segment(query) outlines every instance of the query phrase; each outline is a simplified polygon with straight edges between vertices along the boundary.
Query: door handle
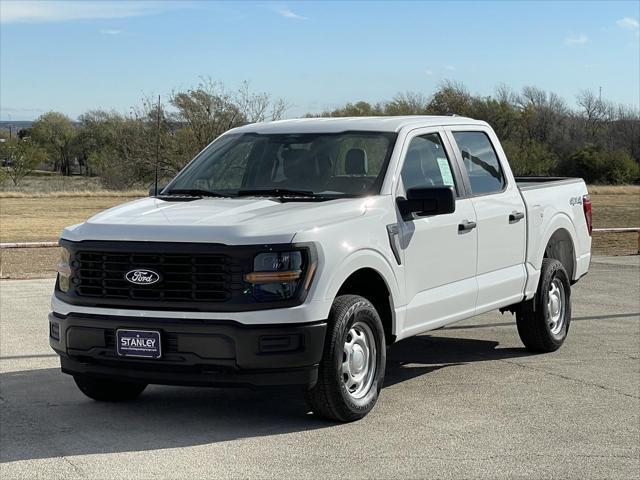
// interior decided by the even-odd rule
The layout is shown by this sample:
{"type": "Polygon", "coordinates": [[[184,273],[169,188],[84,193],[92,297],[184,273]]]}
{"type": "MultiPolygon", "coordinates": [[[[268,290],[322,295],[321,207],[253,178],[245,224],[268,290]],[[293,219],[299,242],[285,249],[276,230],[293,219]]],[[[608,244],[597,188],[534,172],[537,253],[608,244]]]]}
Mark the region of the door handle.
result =
{"type": "Polygon", "coordinates": [[[515,211],[510,214],[509,215],[509,223],[516,223],[523,219],[525,215],[523,212],[519,212],[515,211]]]}
{"type": "Polygon", "coordinates": [[[473,230],[477,226],[476,222],[464,220],[458,225],[458,232],[464,232],[473,230]]]}

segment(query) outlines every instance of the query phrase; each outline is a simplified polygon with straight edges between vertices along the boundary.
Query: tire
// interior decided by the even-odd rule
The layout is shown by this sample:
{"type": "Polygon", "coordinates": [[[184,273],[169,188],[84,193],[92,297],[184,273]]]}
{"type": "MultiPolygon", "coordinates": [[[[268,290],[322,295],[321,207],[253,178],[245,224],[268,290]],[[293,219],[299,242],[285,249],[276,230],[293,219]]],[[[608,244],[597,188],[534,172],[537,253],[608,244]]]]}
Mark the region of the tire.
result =
{"type": "Polygon", "coordinates": [[[336,298],[332,306],[328,321],[328,327],[322,359],[319,366],[318,381],[314,386],[306,391],[306,399],[309,406],[316,416],[340,422],[351,422],[362,418],[368,414],[376,404],[384,378],[386,359],[386,345],[382,322],[375,308],[368,299],[356,295],[344,295],[336,298]]]}
{"type": "Polygon", "coordinates": [[[74,380],[79,389],[88,397],[98,401],[113,402],[128,401],[137,398],[146,388],[147,384],[118,381],[89,376],[74,376],[74,380]]]}
{"type": "Polygon", "coordinates": [[[516,314],[517,327],[520,338],[527,349],[533,352],[551,352],[557,350],[564,342],[568,334],[571,317],[571,289],[569,277],[564,267],[558,260],[546,258],[542,262],[541,274],[538,289],[533,299],[523,302],[516,314]]]}

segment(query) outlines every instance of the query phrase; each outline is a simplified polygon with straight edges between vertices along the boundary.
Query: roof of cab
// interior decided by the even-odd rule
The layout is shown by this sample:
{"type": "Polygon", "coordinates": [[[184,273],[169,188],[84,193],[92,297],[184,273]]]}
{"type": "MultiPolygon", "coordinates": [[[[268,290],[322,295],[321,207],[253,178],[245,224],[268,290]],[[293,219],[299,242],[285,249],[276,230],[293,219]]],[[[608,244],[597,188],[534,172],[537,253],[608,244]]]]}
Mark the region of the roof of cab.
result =
{"type": "Polygon", "coordinates": [[[236,128],[230,131],[234,133],[292,134],[301,133],[335,133],[347,131],[367,131],[396,132],[405,127],[415,127],[413,128],[452,125],[487,125],[486,122],[464,117],[452,116],[377,116],[375,117],[305,118],[264,122],[251,124],[236,128]]]}

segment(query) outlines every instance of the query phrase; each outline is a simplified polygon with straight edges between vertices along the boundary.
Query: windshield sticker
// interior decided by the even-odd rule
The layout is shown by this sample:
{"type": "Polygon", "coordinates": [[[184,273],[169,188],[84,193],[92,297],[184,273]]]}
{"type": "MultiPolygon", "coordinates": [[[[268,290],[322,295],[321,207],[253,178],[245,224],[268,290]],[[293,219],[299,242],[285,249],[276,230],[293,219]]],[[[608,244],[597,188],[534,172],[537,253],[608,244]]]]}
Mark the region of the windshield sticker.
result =
{"type": "Polygon", "coordinates": [[[439,157],[437,160],[438,165],[444,186],[454,186],[454,182],[448,161],[446,158],[439,157]]]}

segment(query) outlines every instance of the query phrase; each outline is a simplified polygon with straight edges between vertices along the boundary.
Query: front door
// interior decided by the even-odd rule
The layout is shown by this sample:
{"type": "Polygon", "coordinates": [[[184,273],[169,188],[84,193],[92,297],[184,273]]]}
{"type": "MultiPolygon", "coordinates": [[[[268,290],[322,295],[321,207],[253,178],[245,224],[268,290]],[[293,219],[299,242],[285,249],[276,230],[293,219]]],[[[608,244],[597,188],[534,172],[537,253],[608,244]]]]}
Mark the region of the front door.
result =
{"type": "Polygon", "coordinates": [[[450,186],[457,192],[456,209],[454,213],[427,217],[416,217],[408,221],[400,221],[407,305],[405,326],[402,336],[407,336],[433,329],[450,322],[474,315],[477,292],[476,271],[477,231],[474,227],[476,216],[471,199],[462,198],[463,187],[459,168],[452,160],[449,144],[441,131],[420,129],[407,136],[403,152],[404,160],[396,196],[404,196],[406,189],[417,187],[450,186]]]}

